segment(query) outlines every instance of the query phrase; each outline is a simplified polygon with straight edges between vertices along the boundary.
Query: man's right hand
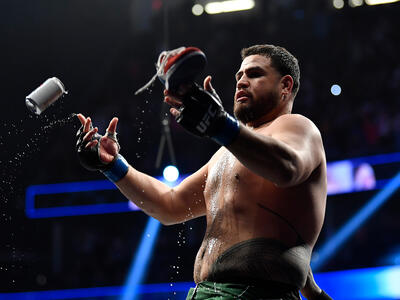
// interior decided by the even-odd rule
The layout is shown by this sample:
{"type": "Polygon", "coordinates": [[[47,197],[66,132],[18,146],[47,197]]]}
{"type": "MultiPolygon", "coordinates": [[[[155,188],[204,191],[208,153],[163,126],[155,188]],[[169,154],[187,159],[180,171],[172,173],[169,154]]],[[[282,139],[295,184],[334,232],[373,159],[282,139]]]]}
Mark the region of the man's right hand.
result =
{"type": "Polygon", "coordinates": [[[239,122],[225,111],[219,98],[211,84],[211,76],[207,76],[203,84],[204,88],[194,84],[191,89],[182,95],[174,94],[167,90],[164,90],[164,101],[172,106],[170,112],[181,126],[193,134],[201,137],[206,136],[211,138],[221,145],[225,146],[231,143],[235,139],[239,132],[239,122]]]}
{"type": "Polygon", "coordinates": [[[105,135],[101,136],[98,132],[98,128],[93,126],[90,117],[85,118],[82,114],[78,114],[77,116],[81,123],[81,126],[77,133],[77,141],[76,148],[79,159],[82,166],[89,170],[97,170],[102,171],[106,170],[110,167],[110,163],[114,161],[118,154],[120,147],[116,135],[116,129],[118,121],[118,118],[114,117],[110,122],[105,135]]]}

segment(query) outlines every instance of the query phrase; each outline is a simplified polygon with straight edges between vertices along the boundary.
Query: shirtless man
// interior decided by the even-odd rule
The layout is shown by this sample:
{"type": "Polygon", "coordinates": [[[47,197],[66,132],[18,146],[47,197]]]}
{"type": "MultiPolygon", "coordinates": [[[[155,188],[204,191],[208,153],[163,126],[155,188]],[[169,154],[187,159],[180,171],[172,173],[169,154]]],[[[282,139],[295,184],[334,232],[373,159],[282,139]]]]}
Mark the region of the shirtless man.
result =
{"type": "Polygon", "coordinates": [[[242,63],[236,75],[236,90],[234,98],[234,118],[225,112],[211,84],[210,75],[204,81],[204,89],[198,88],[182,96],[164,90],[164,101],[172,106],[170,111],[184,128],[200,136],[208,136],[223,146],[213,156],[205,166],[187,178],[178,187],[170,188],[153,178],[134,169],[121,157],[115,135],[118,118],[112,119],[105,135],[101,137],[91,125],[91,119],[78,114],[82,125],[77,146],[81,164],[90,169],[100,170],[117,185],[121,192],[145,212],[166,225],[175,224],[206,215],[207,227],[203,242],[197,254],[194,269],[195,288],[190,291],[187,299],[209,299],[213,297],[220,299],[300,299],[298,290],[302,289],[312,300],[321,293],[313,286],[305,286],[313,247],[319,235],[324,219],[327,187],[325,154],[320,133],[316,126],[306,117],[291,113],[293,102],[299,88],[300,73],[297,59],[285,49],[271,45],[257,45],[242,50],[242,63]]]}

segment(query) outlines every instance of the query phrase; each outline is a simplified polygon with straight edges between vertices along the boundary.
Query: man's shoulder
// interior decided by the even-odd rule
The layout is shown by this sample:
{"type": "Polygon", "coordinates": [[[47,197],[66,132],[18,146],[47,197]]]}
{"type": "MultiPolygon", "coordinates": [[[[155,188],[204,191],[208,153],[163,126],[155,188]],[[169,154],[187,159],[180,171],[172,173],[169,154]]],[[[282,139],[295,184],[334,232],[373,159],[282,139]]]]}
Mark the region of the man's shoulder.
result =
{"type": "Polygon", "coordinates": [[[295,123],[303,123],[306,125],[313,126],[311,125],[315,126],[315,125],[310,119],[303,115],[299,114],[293,114],[289,113],[291,114],[284,114],[276,118],[273,122],[274,123],[286,122],[295,123]]]}
{"type": "Polygon", "coordinates": [[[224,147],[223,146],[219,148],[213,155],[208,162],[208,165],[211,165],[217,161],[221,156],[222,155],[227,151],[229,151],[224,147]]]}
{"type": "Polygon", "coordinates": [[[299,114],[285,114],[280,116],[273,121],[271,123],[269,127],[271,130],[276,129],[288,128],[295,129],[302,131],[304,130],[310,132],[320,135],[319,129],[317,127],[313,121],[303,115],[299,114]]]}

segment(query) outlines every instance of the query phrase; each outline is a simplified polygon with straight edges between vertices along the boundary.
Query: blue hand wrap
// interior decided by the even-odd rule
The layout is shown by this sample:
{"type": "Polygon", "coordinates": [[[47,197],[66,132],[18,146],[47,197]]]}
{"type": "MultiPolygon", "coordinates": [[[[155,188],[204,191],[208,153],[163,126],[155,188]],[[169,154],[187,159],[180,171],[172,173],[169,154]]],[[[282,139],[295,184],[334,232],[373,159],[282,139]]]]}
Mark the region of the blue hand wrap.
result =
{"type": "Polygon", "coordinates": [[[118,154],[116,158],[112,164],[111,168],[102,172],[107,178],[113,182],[116,182],[123,178],[127,173],[129,168],[129,165],[122,155],[118,154]]]}
{"type": "Polygon", "coordinates": [[[238,120],[228,114],[226,114],[226,119],[225,117],[224,123],[219,130],[218,133],[212,136],[211,139],[223,146],[226,146],[232,143],[239,133],[240,129],[238,120]]]}

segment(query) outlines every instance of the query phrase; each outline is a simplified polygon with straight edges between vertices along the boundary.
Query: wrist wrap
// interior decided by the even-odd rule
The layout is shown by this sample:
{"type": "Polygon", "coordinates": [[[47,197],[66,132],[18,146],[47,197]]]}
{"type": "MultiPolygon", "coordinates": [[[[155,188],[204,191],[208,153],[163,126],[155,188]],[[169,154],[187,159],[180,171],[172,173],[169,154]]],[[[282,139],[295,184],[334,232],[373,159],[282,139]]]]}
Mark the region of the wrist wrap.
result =
{"type": "Polygon", "coordinates": [[[114,160],[114,161],[110,163],[110,167],[105,170],[101,171],[110,181],[115,182],[119,181],[120,180],[127,174],[129,167],[129,165],[125,159],[122,155],[118,154],[114,160]]]}
{"type": "Polygon", "coordinates": [[[227,113],[226,113],[222,122],[221,127],[221,128],[210,138],[219,144],[223,146],[227,146],[232,143],[239,133],[240,129],[238,120],[233,117],[227,113]]]}
{"type": "Polygon", "coordinates": [[[214,90],[208,91],[204,89],[195,83],[182,99],[183,105],[179,110],[180,114],[176,118],[177,122],[188,131],[195,135],[202,137],[206,136],[223,146],[231,144],[238,134],[240,129],[238,120],[228,114],[223,108],[221,100],[214,90]]]}

